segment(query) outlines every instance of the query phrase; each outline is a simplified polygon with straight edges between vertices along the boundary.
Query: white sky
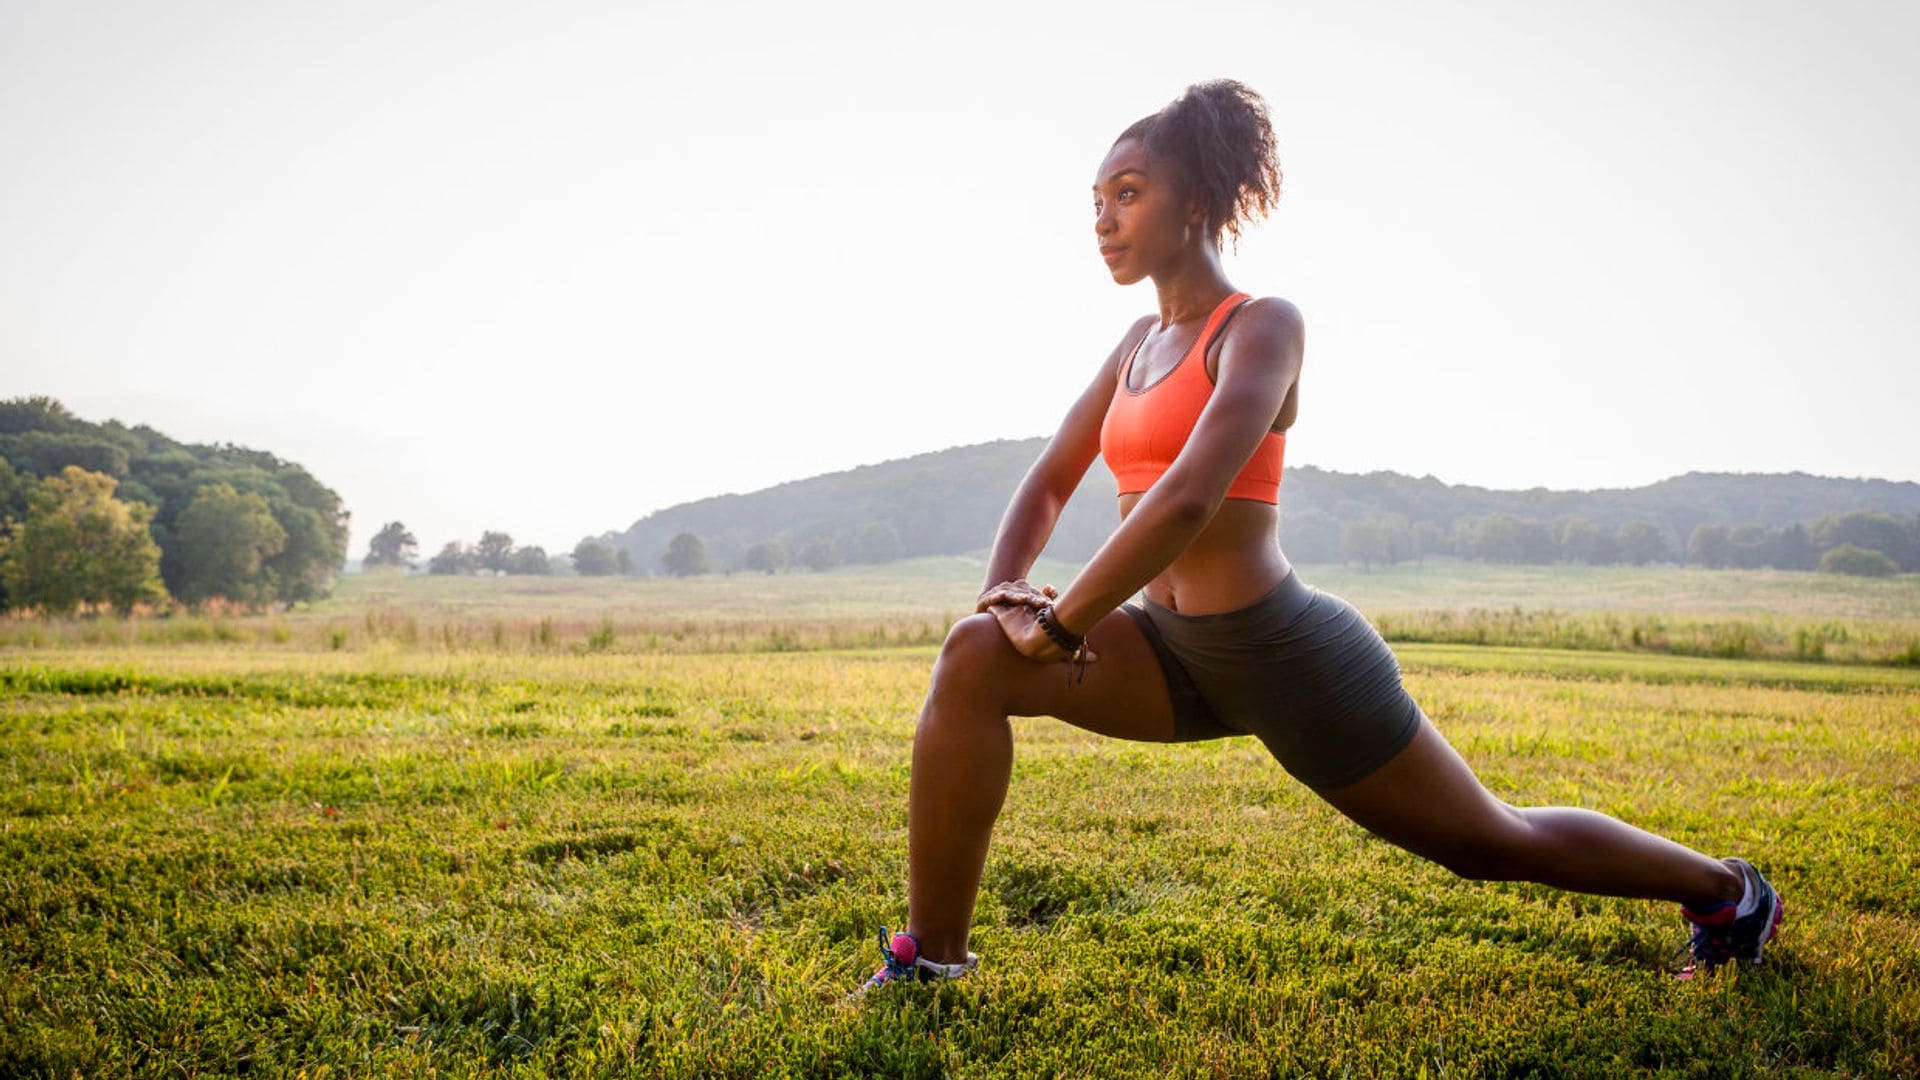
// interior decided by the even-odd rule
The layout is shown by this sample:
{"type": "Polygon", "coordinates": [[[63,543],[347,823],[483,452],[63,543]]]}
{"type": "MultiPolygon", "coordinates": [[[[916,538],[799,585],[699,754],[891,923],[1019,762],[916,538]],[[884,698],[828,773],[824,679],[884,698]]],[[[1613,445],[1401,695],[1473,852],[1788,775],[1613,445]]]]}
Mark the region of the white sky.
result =
{"type": "Polygon", "coordinates": [[[180,439],[250,444],[309,466],[354,512],[353,556],[384,520],[405,520],[427,550],[496,527],[555,551],[663,506],[963,443],[1049,433],[1133,316],[1153,309],[1151,285],[1115,288],[1094,249],[1089,183],[1114,135],[1200,78],[1239,77],[1270,99],[1286,178],[1280,209],[1228,259],[1237,286],[1299,303],[1309,326],[1301,412],[1288,461],[1509,487],[1631,486],[1695,468],[1920,479],[1920,198],[1920,5],[1905,3],[1181,3],[1080,5],[346,2],[0,2],[0,396],[52,394],[86,419],[146,422],[180,439]]]}

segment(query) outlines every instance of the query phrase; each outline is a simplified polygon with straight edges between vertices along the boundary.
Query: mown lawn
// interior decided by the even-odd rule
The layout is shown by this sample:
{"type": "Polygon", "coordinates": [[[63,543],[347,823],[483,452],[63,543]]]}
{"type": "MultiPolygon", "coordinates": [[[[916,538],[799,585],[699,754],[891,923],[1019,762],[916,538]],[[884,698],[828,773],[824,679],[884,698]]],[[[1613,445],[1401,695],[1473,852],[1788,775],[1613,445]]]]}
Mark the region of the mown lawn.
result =
{"type": "Polygon", "coordinates": [[[1250,739],[1167,747],[1110,742],[1048,719],[1016,719],[1016,776],[990,859],[972,945],[984,960],[971,979],[844,1008],[840,998],[876,964],[875,931],[902,921],[909,741],[934,650],[918,647],[723,654],[534,653],[180,646],[0,651],[0,1075],[554,1075],[1592,1075],[1913,1074],[1920,1069],[1920,682],[1906,669],[1412,644],[1398,647],[1413,693],[1495,792],[1513,802],[1598,808],[1717,855],[1747,854],[1788,898],[1788,920],[1764,967],[1683,983],[1667,973],[1684,931],[1672,905],[1561,893],[1533,884],[1467,882],[1363,833],[1296,784],[1250,739]]]}

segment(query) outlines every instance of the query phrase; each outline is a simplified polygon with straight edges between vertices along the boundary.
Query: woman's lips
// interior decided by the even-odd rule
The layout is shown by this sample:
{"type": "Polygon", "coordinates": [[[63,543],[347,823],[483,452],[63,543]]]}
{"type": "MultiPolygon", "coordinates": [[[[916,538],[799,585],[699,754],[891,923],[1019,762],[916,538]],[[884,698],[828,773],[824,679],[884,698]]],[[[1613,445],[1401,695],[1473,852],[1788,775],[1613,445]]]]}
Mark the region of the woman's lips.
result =
{"type": "Polygon", "coordinates": [[[1128,249],[1123,246],[1117,247],[1102,248],[1101,252],[1103,259],[1110,263],[1123,254],[1128,249]]]}

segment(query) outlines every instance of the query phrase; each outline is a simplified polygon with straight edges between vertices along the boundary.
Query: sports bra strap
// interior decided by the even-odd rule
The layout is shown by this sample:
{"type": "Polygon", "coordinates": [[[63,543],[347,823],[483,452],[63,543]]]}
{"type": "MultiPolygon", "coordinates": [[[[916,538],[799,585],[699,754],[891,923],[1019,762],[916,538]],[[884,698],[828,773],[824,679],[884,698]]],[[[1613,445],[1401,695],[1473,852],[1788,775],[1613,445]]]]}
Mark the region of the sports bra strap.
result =
{"type": "Polygon", "coordinates": [[[1215,308],[1194,347],[1204,355],[1213,340],[1242,305],[1252,298],[1247,293],[1235,292],[1225,299],[1215,308]]]}
{"type": "MultiPolygon", "coordinates": [[[[1198,352],[1204,366],[1204,358],[1213,341],[1242,306],[1252,299],[1249,293],[1235,292],[1224,299],[1209,315],[1199,335],[1186,353],[1176,362],[1175,367],[1158,377],[1153,385],[1164,379],[1198,352]]],[[[1119,380],[1122,388],[1135,393],[1143,392],[1145,387],[1135,390],[1128,386],[1132,365],[1139,349],[1152,331],[1151,326],[1135,344],[1119,371],[1119,380]]]]}

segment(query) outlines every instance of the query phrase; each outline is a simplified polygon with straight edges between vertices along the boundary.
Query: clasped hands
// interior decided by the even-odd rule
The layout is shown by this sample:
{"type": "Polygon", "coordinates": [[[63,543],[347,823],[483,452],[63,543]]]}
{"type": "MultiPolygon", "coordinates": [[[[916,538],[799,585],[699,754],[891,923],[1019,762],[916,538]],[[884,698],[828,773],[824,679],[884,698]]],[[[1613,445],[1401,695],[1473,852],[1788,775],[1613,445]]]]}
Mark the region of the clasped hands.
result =
{"type": "MultiPolygon", "coordinates": [[[[988,587],[978,597],[975,611],[993,614],[1016,651],[1037,662],[1048,663],[1070,659],[1070,654],[1045,633],[1036,620],[1038,611],[1053,602],[1059,593],[1050,583],[1036,590],[1024,577],[988,587]]],[[[1086,648],[1083,659],[1090,662],[1099,659],[1092,649],[1086,648]]]]}

